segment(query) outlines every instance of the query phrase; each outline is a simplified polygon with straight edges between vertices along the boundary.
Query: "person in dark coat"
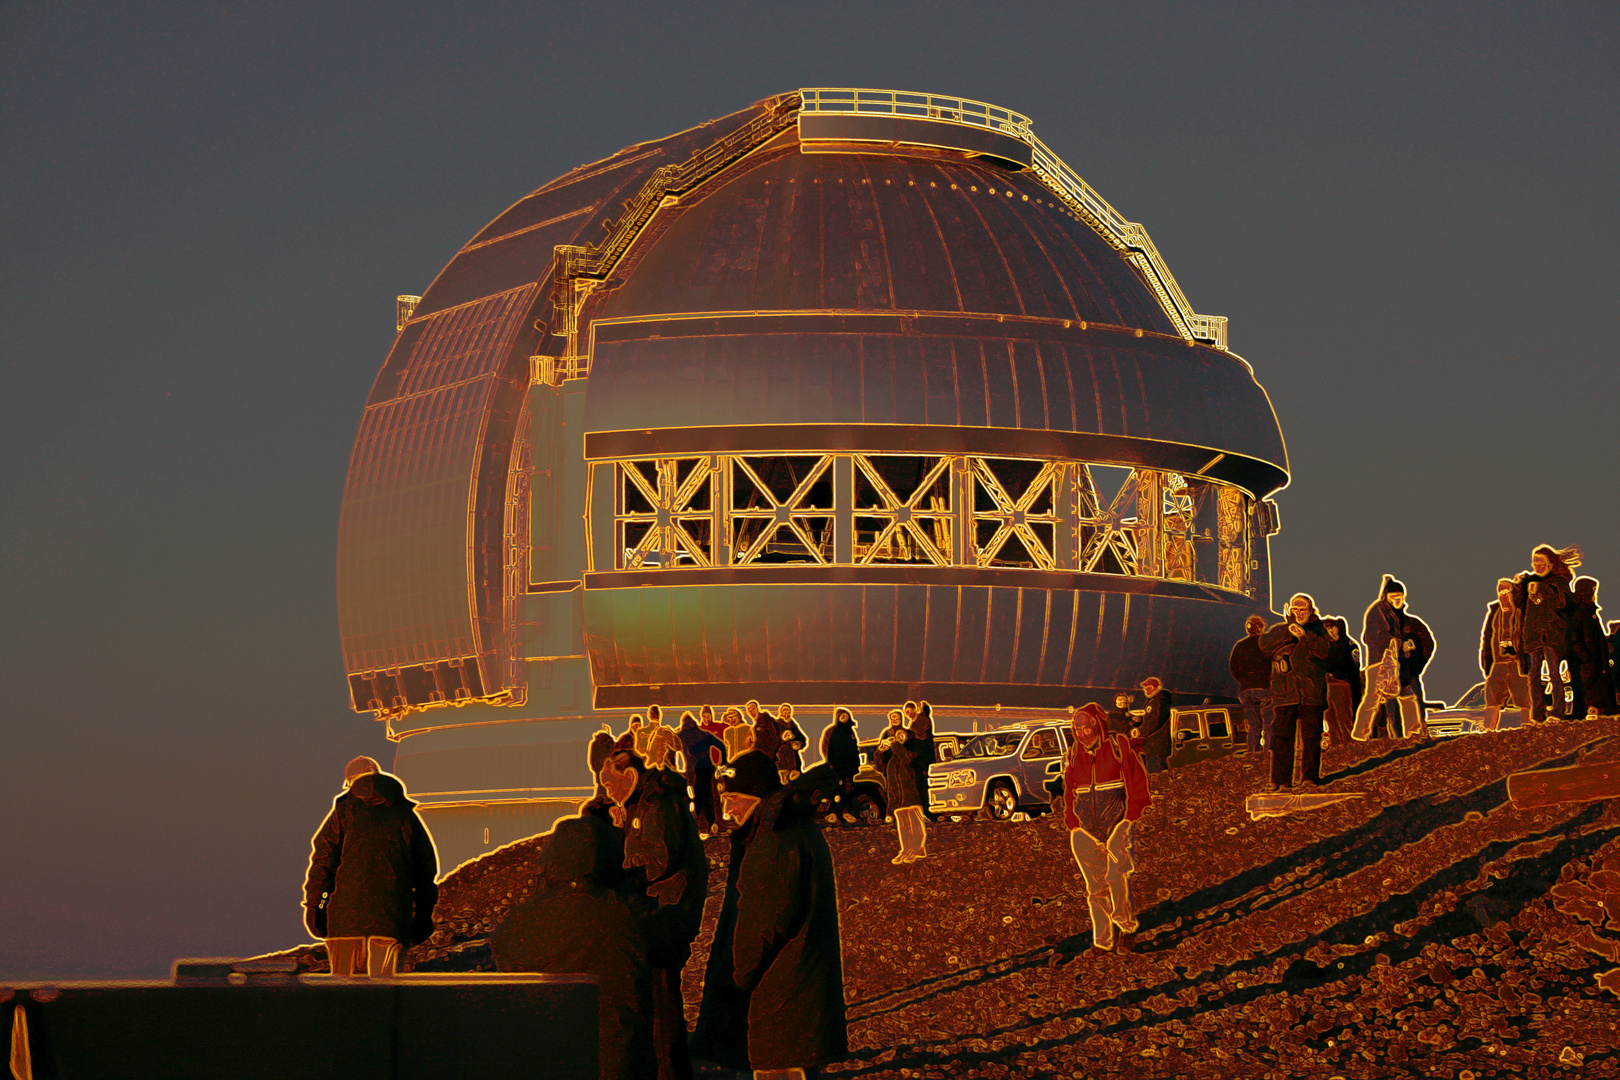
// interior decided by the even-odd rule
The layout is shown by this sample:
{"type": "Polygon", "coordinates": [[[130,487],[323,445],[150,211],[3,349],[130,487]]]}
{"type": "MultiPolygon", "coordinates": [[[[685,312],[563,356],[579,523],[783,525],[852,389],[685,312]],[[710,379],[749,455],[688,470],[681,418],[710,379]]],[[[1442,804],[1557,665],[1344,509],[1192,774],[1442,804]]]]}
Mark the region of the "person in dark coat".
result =
{"type": "Polygon", "coordinates": [[[1114,697],[1115,708],[1106,712],[1107,730],[1110,734],[1124,734],[1128,736],[1136,723],[1136,717],[1132,713],[1133,694],[1129,691],[1118,691],[1114,697]]]}
{"type": "Polygon", "coordinates": [[[1481,671],[1486,681],[1486,706],[1500,707],[1510,703],[1520,709],[1529,709],[1531,705],[1529,682],[1521,670],[1516,644],[1521,638],[1521,613],[1513,601],[1513,581],[1504,578],[1498,580],[1495,601],[1489,604],[1482,628],[1479,659],[1481,671]]]}
{"type": "Polygon", "coordinates": [[[1390,733],[1401,732],[1404,737],[1427,737],[1422,717],[1425,706],[1421,676],[1436,647],[1428,626],[1406,610],[1406,590],[1402,583],[1385,574],[1379,599],[1365,613],[1362,639],[1366,649],[1366,688],[1352,734],[1358,741],[1377,736],[1385,718],[1390,733]],[[1403,722],[1402,703],[1413,716],[1403,722]]]}
{"type": "Polygon", "coordinates": [[[1327,678],[1327,703],[1325,715],[1331,745],[1343,746],[1351,743],[1351,729],[1358,696],[1356,689],[1361,677],[1360,652],[1354,640],[1349,635],[1347,620],[1337,617],[1322,619],[1324,629],[1329,639],[1329,653],[1323,665],[1327,678]]]}
{"type": "Polygon", "coordinates": [[[372,978],[395,976],[401,951],[433,936],[433,913],[437,900],[437,858],[434,843],[397,777],[382,772],[376,760],[363,756],[352,759],[345,770],[345,787],[314,836],[304,892],[305,924],[314,937],[325,938],[332,976],[349,978],[360,968],[372,978]]]}
{"type": "Polygon", "coordinates": [[[685,784],[678,774],[663,768],[648,768],[625,739],[603,765],[601,782],[615,806],[612,817],[623,834],[625,869],[640,875],[649,909],[643,920],[652,971],[652,999],[653,1036],[660,1080],[690,1080],[693,1074],[688,1053],[681,976],[700,926],[706,896],[709,865],[698,826],[688,806],[685,784]]]}
{"type": "Polygon", "coordinates": [[[1598,582],[1592,577],[1579,577],[1573,584],[1573,609],[1570,619],[1570,664],[1572,681],[1577,691],[1573,714],[1576,718],[1593,715],[1611,716],[1616,714],[1616,701],[1610,668],[1608,646],[1603,630],[1596,598],[1598,582]]]}
{"type": "Polygon", "coordinates": [[[1164,690],[1162,681],[1157,677],[1149,677],[1140,684],[1144,697],[1142,714],[1132,735],[1141,739],[1141,753],[1147,772],[1151,774],[1165,770],[1171,751],[1171,723],[1173,702],[1170,694],[1164,690]]]}
{"type": "Polygon", "coordinates": [[[1513,601],[1521,613],[1519,651],[1521,670],[1530,682],[1532,723],[1542,722],[1551,717],[1564,717],[1568,711],[1562,665],[1569,657],[1569,618],[1573,603],[1570,589],[1574,569],[1582,563],[1579,547],[1559,549],[1540,544],[1532,553],[1532,572],[1520,573],[1513,578],[1513,601]],[[1553,688],[1550,709],[1546,686],[1553,688]]]}
{"type": "Polygon", "coordinates": [[[793,706],[789,703],[781,703],[776,720],[780,728],[781,744],[777,754],[778,769],[783,773],[782,779],[786,782],[798,778],[802,769],[802,752],[807,745],[807,737],[793,718],[793,706]]]}
{"type": "Polygon", "coordinates": [[[925,830],[915,764],[917,754],[916,743],[904,721],[904,713],[894,709],[889,715],[890,725],[879,739],[878,750],[883,756],[887,801],[895,822],[899,844],[899,854],[891,861],[896,864],[906,864],[924,856],[925,830]]]}
{"type": "Polygon", "coordinates": [[[849,1056],[837,897],[832,856],[806,801],[796,797],[796,785],[782,787],[772,759],[751,752],[738,759],[719,777],[727,815],[741,826],[733,833],[727,885],[708,966],[693,1052],[726,1066],[754,1069],[757,1076],[772,1070],[803,1070],[805,1075],[849,1056]]]}
{"type": "Polygon", "coordinates": [[[714,794],[714,772],[717,765],[725,760],[725,748],[720,740],[702,728],[694,715],[688,711],[683,713],[677,735],[681,743],[685,767],[685,777],[692,794],[693,811],[701,834],[704,838],[714,829],[716,821],[714,794]]]}
{"type": "MultiPolygon", "coordinates": [[[[928,769],[938,761],[937,742],[935,738],[931,704],[925,700],[919,702],[917,712],[908,725],[910,736],[909,747],[912,751],[921,815],[926,820],[933,820],[929,811],[928,784],[928,769]]],[[[918,845],[918,857],[926,856],[925,835],[918,845]]]]}
{"type": "Polygon", "coordinates": [[[1097,704],[1089,703],[1074,712],[1071,724],[1073,738],[1065,764],[1062,799],[1071,848],[1086,886],[1095,949],[1107,951],[1114,947],[1116,926],[1127,935],[1138,928],[1129,892],[1129,875],[1133,872],[1132,827],[1151,803],[1146,771],[1128,736],[1118,733],[1104,734],[1105,715],[1097,704]]]}
{"type": "Polygon", "coordinates": [[[757,700],[750,699],[744,705],[744,714],[747,722],[753,729],[753,749],[758,750],[774,761],[778,759],[781,750],[783,730],[776,717],[762,710],[757,700]]]}
{"type": "Polygon", "coordinates": [[[844,822],[854,824],[856,819],[852,811],[854,788],[853,780],[860,767],[858,737],[853,716],[847,708],[840,707],[835,709],[833,721],[822,732],[818,743],[822,760],[830,766],[838,782],[837,800],[841,805],[844,822]]]}
{"type": "Polygon", "coordinates": [[[594,817],[565,817],[546,834],[537,862],[535,893],[512,909],[490,936],[490,949],[499,970],[506,972],[574,973],[594,975],[599,982],[598,1017],[599,1076],[604,1080],[652,1080],[659,1072],[653,1043],[652,973],[643,925],[627,901],[614,887],[622,872],[613,857],[617,849],[611,826],[594,817]]]}
{"type": "Polygon", "coordinates": [[[1266,627],[1265,618],[1252,614],[1245,620],[1245,637],[1234,646],[1229,661],[1229,672],[1239,687],[1238,699],[1244,710],[1247,724],[1246,752],[1253,755],[1259,751],[1263,742],[1269,746],[1269,734],[1274,718],[1270,695],[1270,663],[1258,647],[1259,637],[1266,627]]]}
{"type": "Polygon", "coordinates": [[[1272,696],[1275,713],[1271,776],[1266,790],[1290,789],[1294,782],[1296,734],[1301,744],[1301,783],[1319,785],[1323,715],[1327,694],[1325,664],[1330,651],[1330,642],[1310,596],[1302,593],[1292,596],[1287,617],[1261,635],[1260,646],[1272,665],[1272,696]]]}

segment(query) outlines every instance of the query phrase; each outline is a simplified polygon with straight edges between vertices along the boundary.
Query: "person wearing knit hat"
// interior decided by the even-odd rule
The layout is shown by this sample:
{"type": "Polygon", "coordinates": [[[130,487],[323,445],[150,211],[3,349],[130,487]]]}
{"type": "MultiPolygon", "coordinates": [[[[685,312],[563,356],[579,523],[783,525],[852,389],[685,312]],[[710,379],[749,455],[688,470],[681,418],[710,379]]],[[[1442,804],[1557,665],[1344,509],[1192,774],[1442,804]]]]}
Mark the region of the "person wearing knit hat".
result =
{"type": "Polygon", "coordinates": [[[716,776],[728,813],[739,825],[731,834],[726,887],[705,974],[702,1002],[692,1048],[693,1055],[733,1069],[754,1070],[754,1076],[813,1076],[817,1068],[848,1058],[847,1022],[843,986],[837,892],[832,856],[800,783],[782,786],[775,757],[755,749],[740,755],[716,776]]]}
{"type": "Polygon", "coordinates": [[[433,841],[399,779],[382,771],[375,760],[362,756],[352,759],[344,769],[344,787],[311,842],[311,855],[305,883],[305,925],[313,936],[325,939],[332,976],[349,978],[358,972],[374,978],[394,976],[403,948],[426,941],[434,931],[432,915],[437,901],[437,857],[433,841]]]}
{"type": "Polygon", "coordinates": [[[1428,734],[1422,718],[1424,709],[1421,676],[1436,647],[1430,628],[1406,608],[1406,586],[1388,574],[1384,576],[1379,598],[1365,612],[1362,640],[1366,648],[1366,687],[1351,736],[1359,741],[1380,736],[1387,721],[1389,735],[1398,732],[1406,738],[1424,738],[1428,734]]]}
{"type": "Polygon", "coordinates": [[[1087,889],[1094,949],[1107,952],[1115,946],[1115,928],[1129,935],[1137,928],[1129,891],[1129,875],[1133,872],[1132,827],[1151,803],[1146,768],[1127,735],[1107,732],[1107,715],[1096,703],[1087,703],[1075,711],[1071,723],[1072,740],[1063,775],[1063,806],[1071,848],[1087,889]]]}

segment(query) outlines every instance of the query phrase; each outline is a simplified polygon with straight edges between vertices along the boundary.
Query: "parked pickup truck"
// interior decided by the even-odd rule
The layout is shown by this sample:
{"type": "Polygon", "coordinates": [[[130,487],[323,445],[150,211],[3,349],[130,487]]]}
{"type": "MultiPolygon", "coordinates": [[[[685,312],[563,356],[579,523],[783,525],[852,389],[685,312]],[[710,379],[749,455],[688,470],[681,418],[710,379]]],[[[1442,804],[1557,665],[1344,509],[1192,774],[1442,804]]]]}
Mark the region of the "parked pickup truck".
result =
{"type": "Polygon", "coordinates": [[[1051,721],[1026,721],[966,737],[951,758],[928,767],[928,808],[935,814],[978,813],[991,820],[1007,821],[1019,810],[1037,814],[1050,809],[1051,797],[1044,785],[1048,778],[1062,773],[1063,757],[1071,738],[1066,725],[1051,721]]]}

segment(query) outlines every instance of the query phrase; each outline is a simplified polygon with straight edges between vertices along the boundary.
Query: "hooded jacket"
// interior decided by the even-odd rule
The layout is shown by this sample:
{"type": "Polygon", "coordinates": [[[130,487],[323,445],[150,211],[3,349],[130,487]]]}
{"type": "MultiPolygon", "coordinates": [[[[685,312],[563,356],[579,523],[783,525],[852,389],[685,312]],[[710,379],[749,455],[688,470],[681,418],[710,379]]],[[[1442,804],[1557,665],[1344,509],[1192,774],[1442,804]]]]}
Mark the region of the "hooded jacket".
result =
{"type": "Polygon", "coordinates": [[[1139,756],[1131,747],[1128,736],[1110,733],[1103,736],[1095,750],[1088,750],[1075,740],[1070,748],[1063,778],[1063,798],[1066,826],[1070,831],[1082,827],[1099,842],[1105,842],[1120,820],[1137,821],[1151,802],[1146,770],[1139,756]]]}
{"type": "Polygon", "coordinates": [[[1551,573],[1547,575],[1528,574],[1513,583],[1513,600],[1521,614],[1519,652],[1521,669],[1528,672],[1529,653],[1545,647],[1560,659],[1568,656],[1569,614],[1573,609],[1573,598],[1568,581],[1558,574],[1551,573]],[[1534,596],[1530,595],[1529,586],[1535,582],[1538,587],[1534,596]]]}
{"type": "Polygon", "coordinates": [[[658,1075],[652,1036],[651,980],[647,942],[640,923],[624,898],[605,885],[615,879],[613,828],[593,816],[560,820],[539,854],[537,891],[531,898],[515,906],[490,936],[490,949],[500,971],[578,973],[595,975],[599,984],[599,1061],[602,1080],[650,1080],[658,1075]]]}
{"type": "Polygon", "coordinates": [[[408,945],[425,941],[433,932],[432,913],[438,897],[436,852],[430,836],[396,776],[372,772],[356,778],[337,798],[314,838],[305,887],[305,906],[312,909],[324,907],[327,937],[386,936],[408,945]]]}

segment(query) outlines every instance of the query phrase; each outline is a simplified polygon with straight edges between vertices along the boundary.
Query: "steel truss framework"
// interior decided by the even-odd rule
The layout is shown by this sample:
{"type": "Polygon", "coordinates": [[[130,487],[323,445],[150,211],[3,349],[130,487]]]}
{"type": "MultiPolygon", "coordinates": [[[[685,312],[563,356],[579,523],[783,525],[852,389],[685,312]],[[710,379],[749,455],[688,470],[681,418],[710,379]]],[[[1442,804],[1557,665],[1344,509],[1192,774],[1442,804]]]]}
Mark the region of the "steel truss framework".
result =
{"type": "Polygon", "coordinates": [[[1197,582],[1251,596],[1256,503],[1247,493],[1226,483],[1160,470],[1069,461],[942,454],[918,455],[784,452],[775,454],[708,455],[593,462],[592,470],[613,470],[613,512],[590,523],[613,531],[614,569],[721,568],[780,563],[862,566],[899,564],[1074,571],[1197,582]]]}

